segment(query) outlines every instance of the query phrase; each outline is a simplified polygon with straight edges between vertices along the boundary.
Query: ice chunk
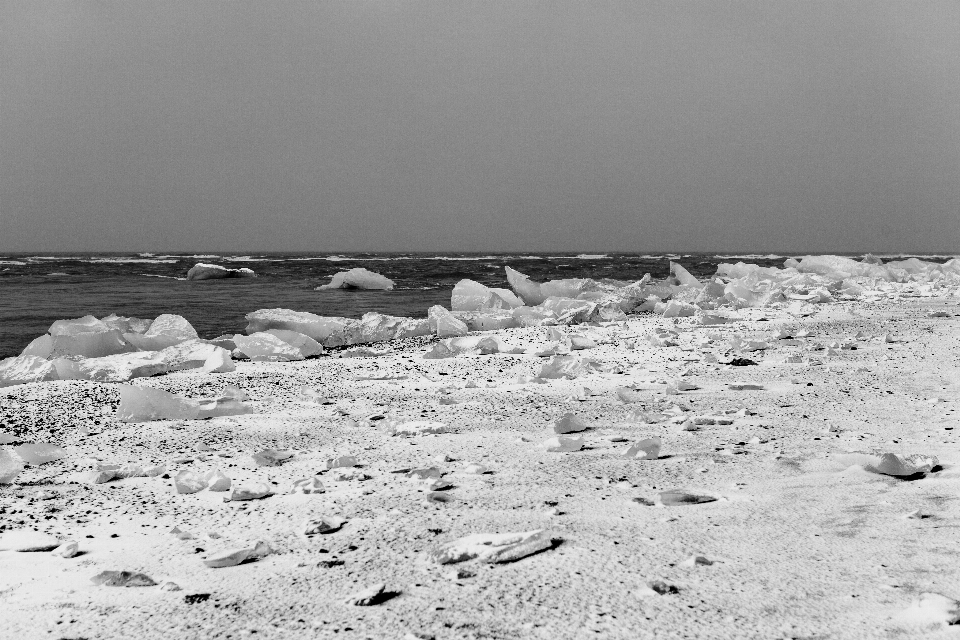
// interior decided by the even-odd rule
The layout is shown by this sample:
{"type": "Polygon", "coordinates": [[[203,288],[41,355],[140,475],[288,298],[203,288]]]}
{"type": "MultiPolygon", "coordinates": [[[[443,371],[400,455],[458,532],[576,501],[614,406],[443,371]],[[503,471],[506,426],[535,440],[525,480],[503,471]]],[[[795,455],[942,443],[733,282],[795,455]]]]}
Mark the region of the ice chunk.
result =
{"type": "Polygon", "coordinates": [[[101,318],[101,322],[108,327],[112,329],[116,329],[124,333],[131,333],[144,334],[150,327],[152,321],[148,319],[144,319],[119,316],[115,314],[101,318]]]}
{"type": "Polygon", "coordinates": [[[75,557],[79,552],[79,544],[75,541],[67,541],[60,544],[57,548],[53,549],[51,553],[56,556],[67,559],[75,557]]]}
{"type": "Polygon", "coordinates": [[[318,518],[308,518],[303,525],[303,535],[308,536],[333,533],[341,529],[346,522],[344,518],[337,516],[322,516],[318,518]]]}
{"type": "Polygon", "coordinates": [[[11,484],[24,469],[24,464],[22,460],[7,449],[0,449],[0,484],[11,484]]]}
{"type": "Polygon", "coordinates": [[[99,586],[122,587],[149,587],[157,584],[154,580],[145,574],[131,571],[120,571],[108,570],[100,573],[91,578],[91,582],[99,586]]]}
{"type": "Polygon", "coordinates": [[[883,453],[877,462],[865,466],[866,470],[879,474],[901,477],[906,477],[930,472],[940,464],[935,456],[926,456],[918,454],[903,456],[893,453],[883,453]]]}
{"type": "Polygon", "coordinates": [[[325,492],[320,476],[314,476],[309,478],[305,478],[295,481],[292,485],[290,493],[316,494],[323,493],[325,492]]]}
{"type": "Polygon", "coordinates": [[[254,362],[282,362],[303,360],[304,356],[300,349],[271,333],[261,332],[256,332],[247,336],[237,334],[234,338],[238,350],[244,353],[254,362]]]}
{"type": "Polygon", "coordinates": [[[53,338],[49,334],[45,334],[30,342],[19,355],[24,356],[36,356],[45,359],[49,357],[52,352],[53,346],[53,338]]]}
{"type": "Polygon", "coordinates": [[[7,549],[19,552],[46,552],[54,550],[60,545],[60,541],[57,537],[47,534],[31,530],[23,529],[19,529],[6,532],[0,535],[0,549],[7,549]]]}
{"type": "Polygon", "coordinates": [[[173,314],[163,314],[154,319],[146,333],[126,333],[122,336],[131,344],[144,351],[157,351],[189,340],[198,338],[197,332],[187,320],[181,316],[173,314]]]}
{"type": "Polygon", "coordinates": [[[348,271],[335,273],[330,283],[317,287],[318,290],[329,289],[357,289],[380,290],[392,290],[394,287],[394,282],[382,275],[363,268],[355,268],[348,271]]]}
{"type": "Polygon", "coordinates": [[[446,423],[423,421],[412,421],[401,423],[390,421],[384,426],[391,435],[400,436],[417,436],[431,434],[447,433],[453,430],[446,423]]]}
{"type": "Polygon", "coordinates": [[[708,503],[718,500],[712,496],[696,494],[681,490],[676,490],[661,491],[659,495],[660,501],[664,506],[678,506],[708,503]]]}
{"type": "Polygon", "coordinates": [[[175,371],[201,368],[207,371],[227,372],[235,370],[235,366],[228,351],[223,348],[198,339],[190,339],[165,348],[159,354],[164,362],[169,367],[169,371],[175,371]]]}
{"type": "Polygon", "coordinates": [[[197,263],[187,271],[187,280],[199,280],[214,279],[237,278],[256,277],[255,272],[248,268],[231,269],[222,266],[205,263],[197,263]]]}
{"type": "Polygon", "coordinates": [[[305,358],[323,354],[325,352],[323,347],[314,339],[302,333],[294,331],[277,329],[270,329],[262,333],[271,334],[297,348],[305,358]]]}
{"type": "Polygon", "coordinates": [[[169,419],[197,419],[199,412],[199,403],[194,400],[181,397],[158,389],[128,385],[118,385],[116,389],[120,392],[121,400],[117,412],[117,419],[123,422],[139,422],[169,419]]]}
{"type": "Polygon", "coordinates": [[[464,537],[445,544],[430,554],[432,559],[439,564],[457,563],[476,558],[485,563],[500,563],[514,561],[552,547],[553,541],[548,531],[542,529],[525,532],[496,534],[476,534],[464,537]]]}
{"type": "Polygon", "coordinates": [[[526,305],[531,307],[539,305],[544,301],[546,297],[542,292],[540,284],[530,280],[528,276],[516,271],[509,267],[505,267],[506,277],[511,288],[522,301],[526,305]]]}
{"type": "Polygon", "coordinates": [[[554,325],[558,323],[556,314],[541,307],[530,307],[524,306],[512,310],[511,315],[517,322],[519,326],[525,327],[554,325]]]}
{"type": "Polygon", "coordinates": [[[670,260],[670,273],[676,284],[697,289],[701,289],[704,285],[701,283],[681,265],[670,260]]]}
{"type": "Polygon", "coordinates": [[[919,625],[925,627],[936,625],[952,626],[960,623],[960,602],[941,594],[930,592],[919,593],[919,598],[914,599],[911,606],[899,613],[895,618],[898,623],[910,625],[919,625]]]}
{"type": "Polygon", "coordinates": [[[54,337],[80,335],[84,333],[98,333],[110,331],[110,327],[92,315],[88,315],[83,317],[75,319],[68,319],[55,321],[48,330],[49,334],[54,337]]]}
{"type": "Polygon", "coordinates": [[[451,298],[451,309],[455,311],[480,311],[490,309],[509,309],[523,305],[522,301],[510,291],[503,289],[491,289],[473,280],[465,279],[458,282],[454,287],[451,298]]]}
{"type": "Polygon", "coordinates": [[[124,340],[122,334],[119,330],[111,328],[93,316],[86,316],[82,318],[70,320],[60,320],[53,323],[48,331],[51,336],[51,349],[48,357],[98,357],[120,353],[134,351],[134,347],[124,340]]]}
{"type": "Polygon", "coordinates": [[[342,337],[346,325],[357,321],[346,318],[338,317],[325,317],[307,312],[301,312],[280,308],[258,310],[247,314],[244,318],[249,322],[245,330],[249,334],[265,331],[269,329],[279,329],[295,331],[307,335],[326,347],[344,345],[342,337]]]}
{"type": "Polygon", "coordinates": [[[470,337],[450,338],[442,340],[433,347],[424,355],[424,359],[442,359],[464,354],[474,354],[487,355],[497,353],[501,351],[500,343],[493,337],[468,336],[470,337]]]}
{"type": "Polygon", "coordinates": [[[653,460],[658,459],[661,447],[661,440],[659,437],[648,438],[629,446],[621,456],[627,458],[646,459],[653,460]]]}
{"type": "Polygon", "coordinates": [[[694,305],[681,302],[674,300],[670,300],[665,306],[662,315],[667,318],[674,317],[687,317],[695,315],[699,308],[694,305]]]}
{"type": "Polygon", "coordinates": [[[58,379],[60,377],[54,365],[41,357],[30,355],[7,358],[0,361],[0,388],[14,385],[58,379]]]}
{"type": "Polygon", "coordinates": [[[207,567],[216,568],[221,568],[235,566],[249,560],[254,560],[272,553],[272,548],[265,542],[260,541],[250,547],[238,548],[229,549],[212,554],[202,561],[207,567]]]}
{"type": "Polygon", "coordinates": [[[589,374],[590,372],[601,368],[597,363],[589,359],[581,359],[574,355],[558,355],[542,365],[538,377],[546,379],[557,379],[561,378],[572,379],[589,374]]]}
{"type": "Polygon", "coordinates": [[[232,397],[225,396],[214,400],[204,401],[199,403],[197,419],[201,419],[249,414],[257,412],[254,408],[232,397]]]}
{"type": "Polygon", "coordinates": [[[566,413],[554,423],[554,432],[558,434],[564,434],[584,431],[588,428],[588,424],[573,413],[566,413]]]}
{"type": "Polygon", "coordinates": [[[375,605],[389,597],[385,592],[386,585],[383,583],[377,583],[366,588],[352,595],[345,600],[345,604],[356,606],[370,606],[375,605]]]}
{"type": "Polygon", "coordinates": [[[229,496],[224,498],[224,501],[242,501],[262,499],[273,494],[270,485],[264,482],[258,482],[253,484],[238,486],[234,485],[229,496]]]}
{"type": "Polygon", "coordinates": [[[584,442],[584,437],[579,437],[558,436],[548,439],[541,444],[549,452],[574,452],[582,449],[584,442]]]}
{"type": "Polygon", "coordinates": [[[435,305],[428,310],[428,319],[431,331],[439,337],[460,336],[464,335],[469,332],[468,326],[456,317],[450,311],[439,305],[435,305]]]}
{"type": "Polygon", "coordinates": [[[232,482],[230,478],[225,475],[218,467],[208,472],[203,478],[207,489],[215,492],[228,491],[231,487],[232,482]]]}
{"type": "Polygon", "coordinates": [[[14,452],[27,463],[37,465],[59,460],[66,456],[66,452],[60,447],[52,444],[44,443],[34,443],[30,444],[25,444],[14,448],[14,452]]]}
{"type": "Polygon", "coordinates": [[[413,337],[431,335],[430,319],[418,319],[386,315],[374,312],[370,312],[363,315],[360,320],[351,320],[344,327],[341,335],[339,344],[335,345],[331,342],[335,336],[330,337],[325,344],[329,346],[364,344],[413,337]]]}
{"type": "Polygon", "coordinates": [[[146,377],[169,372],[171,367],[160,352],[133,352],[95,358],[87,358],[76,362],[61,358],[55,359],[53,363],[61,379],[77,379],[92,380],[102,382],[124,382],[134,378],[146,377]]]}
{"type": "Polygon", "coordinates": [[[199,492],[207,487],[207,482],[199,473],[189,470],[184,470],[177,473],[174,478],[174,486],[178,494],[190,494],[199,492]]]}
{"type": "Polygon", "coordinates": [[[499,330],[518,327],[520,323],[516,316],[510,311],[499,309],[488,309],[479,311],[457,311],[454,316],[464,322],[471,331],[482,331],[499,330]]]}
{"type": "Polygon", "coordinates": [[[597,304],[587,301],[566,297],[550,296],[539,306],[543,309],[552,313],[560,324],[578,324],[588,321],[597,309],[597,304]]]}

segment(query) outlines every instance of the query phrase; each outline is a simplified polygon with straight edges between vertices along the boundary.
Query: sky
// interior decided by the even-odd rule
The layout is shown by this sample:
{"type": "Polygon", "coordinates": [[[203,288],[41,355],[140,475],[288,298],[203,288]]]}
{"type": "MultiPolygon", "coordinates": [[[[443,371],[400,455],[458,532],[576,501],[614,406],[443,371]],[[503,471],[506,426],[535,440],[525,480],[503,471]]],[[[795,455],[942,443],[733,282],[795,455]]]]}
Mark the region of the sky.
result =
{"type": "Polygon", "coordinates": [[[951,1],[646,1],[351,0],[347,2],[0,0],[0,251],[679,251],[959,253],[960,243],[960,2],[951,1]]]}

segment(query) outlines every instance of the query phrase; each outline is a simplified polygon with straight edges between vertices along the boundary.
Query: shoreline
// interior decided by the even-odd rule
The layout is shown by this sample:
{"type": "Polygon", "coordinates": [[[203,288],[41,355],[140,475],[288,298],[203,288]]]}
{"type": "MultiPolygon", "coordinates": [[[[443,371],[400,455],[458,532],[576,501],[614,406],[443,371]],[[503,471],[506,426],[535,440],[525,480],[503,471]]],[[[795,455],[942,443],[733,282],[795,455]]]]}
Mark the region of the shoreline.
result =
{"type": "MultiPolygon", "coordinates": [[[[185,396],[214,398],[229,384],[246,391],[258,413],[194,421],[115,422],[112,385],[81,381],[47,382],[0,389],[3,411],[34,412],[43,426],[27,432],[0,426],[22,441],[55,442],[69,453],[65,459],[26,469],[15,485],[0,485],[5,527],[43,529],[79,542],[84,555],[70,559],[1,550],[0,602],[11,613],[0,625],[10,636],[141,637],[404,637],[574,638],[598,632],[602,637],[877,637],[937,630],[901,617],[924,592],[960,597],[953,531],[960,511],[955,502],[960,445],[952,435],[960,380],[956,367],[958,320],[955,299],[909,298],[890,302],[835,302],[802,319],[771,309],[742,309],[744,320],[717,326],[694,326],[692,318],[631,317],[624,323],[559,328],[592,336],[599,346],[573,353],[605,367],[572,380],[531,381],[548,358],[500,353],[428,360],[416,338],[377,358],[321,357],[293,363],[238,363],[235,373],[178,372],[134,382],[185,396]],[[436,564],[430,556],[443,544],[471,534],[542,530],[551,535],[551,547],[508,564],[436,564]],[[221,493],[176,494],[171,476],[185,469],[206,471],[217,467],[236,482],[271,482],[277,494],[257,501],[224,502],[221,493]],[[105,462],[165,463],[169,477],[130,478],[97,485],[67,484],[70,474],[89,467],[93,457],[105,462]],[[941,468],[914,482],[865,471],[863,454],[886,452],[937,456],[941,468]],[[541,447],[553,434],[552,423],[571,412],[589,424],[583,450],[556,454],[541,447]],[[200,561],[212,552],[267,540],[274,553],[237,567],[210,569],[200,561]],[[732,337],[770,340],[774,348],[741,354],[759,365],[734,367],[702,362],[703,351],[729,361],[723,346],[732,337]],[[94,587],[89,578],[104,570],[132,570],[183,589],[94,587]],[[396,471],[431,467],[452,484],[449,502],[425,502],[429,487],[396,471]],[[450,432],[407,437],[387,433],[390,419],[446,423],[450,432]],[[307,514],[345,517],[341,530],[307,539],[298,533],[307,514]],[[345,606],[343,599],[377,582],[395,595],[374,607],[345,606]],[[716,498],[710,503],[671,507],[657,503],[661,491],[677,488],[716,498]],[[659,460],[622,458],[624,447],[655,435],[663,441],[659,460]],[[288,495],[290,483],[319,471],[325,494],[288,495]],[[293,457],[277,467],[257,467],[251,456],[262,449],[293,450],[293,457]],[[674,417],[729,415],[734,423],[687,430],[674,417]],[[782,326],[811,328],[813,335],[782,346],[769,335],[782,326]],[[658,326],[677,330],[680,346],[654,347],[645,337],[658,326]],[[631,411],[666,412],[667,420],[650,424],[626,421],[631,411]],[[326,470],[326,460],[355,455],[360,467],[326,470]],[[664,383],[679,379],[701,387],[671,395],[664,383]],[[823,360],[823,365],[777,363],[790,355],[823,360]],[[307,402],[302,393],[305,384],[332,403],[307,402]],[[710,333],[720,336],[715,345],[684,349],[710,333]],[[716,563],[685,568],[682,562],[698,554],[716,563]],[[765,390],[730,390],[734,382],[760,383],[765,390]],[[638,402],[625,403],[616,392],[631,387],[638,402]],[[857,344],[826,356],[830,342],[857,344]],[[678,592],[648,593],[659,580],[678,592]],[[195,537],[184,541],[169,532],[175,525],[195,537]],[[950,317],[928,318],[929,310],[945,310],[950,317]],[[211,594],[205,602],[187,603],[195,594],[211,594]]],[[[516,346],[547,345],[549,327],[483,332],[516,346]]]]}

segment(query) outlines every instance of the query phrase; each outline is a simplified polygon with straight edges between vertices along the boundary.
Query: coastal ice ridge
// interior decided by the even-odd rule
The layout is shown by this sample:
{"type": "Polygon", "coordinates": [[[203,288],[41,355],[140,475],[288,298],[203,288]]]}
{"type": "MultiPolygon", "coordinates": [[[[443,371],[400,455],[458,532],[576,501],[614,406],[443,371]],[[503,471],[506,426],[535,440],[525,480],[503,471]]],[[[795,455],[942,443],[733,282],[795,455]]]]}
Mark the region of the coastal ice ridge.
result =
{"type": "MultiPolygon", "coordinates": [[[[359,319],[329,317],[286,309],[261,309],[246,315],[246,333],[203,341],[185,318],[168,313],[149,320],[112,315],[99,319],[93,316],[54,322],[47,333],[31,342],[19,356],[0,361],[0,386],[63,379],[80,379],[113,382],[189,369],[211,372],[233,371],[235,358],[259,361],[293,361],[322,355],[326,349],[423,336],[454,338],[475,331],[625,320],[628,314],[653,313],[668,317],[693,317],[702,324],[721,324],[729,318],[726,312],[748,307],[783,307],[801,314],[805,308],[842,299],[912,296],[960,295],[960,259],[954,258],[942,264],[912,258],[885,262],[869,254],[861,262],[847,257],[825,255],[786,259],[782,269],[743,263],[721,263],[713,276],[701,282],[680,265],[671,261],[669,278],[654,281],[648,274],[636,283],[611,279],[570,278],[539,283],[507,266],[504,271],[510,288],[492,288],[471,280],[460,280],[452,291],[450,310],[434,305],[423,320],[369,312],[359,319]]],[[[354,269],[327,285],[384,287],[393,283],[380,275],[354,269]],[[346,274],[366,272],[352,285],[346,274]]]]}

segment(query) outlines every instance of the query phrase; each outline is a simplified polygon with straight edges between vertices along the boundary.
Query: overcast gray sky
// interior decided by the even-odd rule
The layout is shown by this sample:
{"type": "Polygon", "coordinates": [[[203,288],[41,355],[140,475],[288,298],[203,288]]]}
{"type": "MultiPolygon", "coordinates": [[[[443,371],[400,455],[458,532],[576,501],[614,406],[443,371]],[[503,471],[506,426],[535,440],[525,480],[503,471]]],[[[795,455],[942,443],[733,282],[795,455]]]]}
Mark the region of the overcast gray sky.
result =
{"type": "Polygon", "coordinates": [[[960,252],[960,2],[883,2],[750,1],[654,2],[516,1],[180,2],[0,0],[0,250],[497,251],[869,251],[960,252]]]}

